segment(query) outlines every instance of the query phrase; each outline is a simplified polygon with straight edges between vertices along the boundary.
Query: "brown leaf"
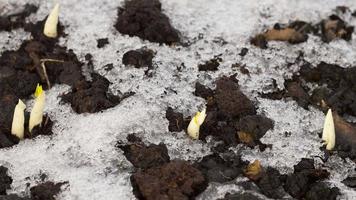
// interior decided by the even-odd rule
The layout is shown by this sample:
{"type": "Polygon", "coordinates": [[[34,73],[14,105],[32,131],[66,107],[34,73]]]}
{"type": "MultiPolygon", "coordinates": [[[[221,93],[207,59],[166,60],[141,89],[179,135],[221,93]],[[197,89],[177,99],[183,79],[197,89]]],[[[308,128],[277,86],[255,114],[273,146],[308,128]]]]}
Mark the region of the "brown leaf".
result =
{"type": "Polygon", "coordinates": [[[245,172],[245,176],[254,181],[259,180],[257,179],[261,178],[262,172],[262,167],[259,160],[255,160],[254,162],[249,164],[246,169],[245,172]]]}
{"type": "Polygon", "coordinates": [[[247,144],[252,144],[254,141],[254,139],[251,134],[241,131],[237,131],[239,132],[237,133],[240,141],[247,144]]]}

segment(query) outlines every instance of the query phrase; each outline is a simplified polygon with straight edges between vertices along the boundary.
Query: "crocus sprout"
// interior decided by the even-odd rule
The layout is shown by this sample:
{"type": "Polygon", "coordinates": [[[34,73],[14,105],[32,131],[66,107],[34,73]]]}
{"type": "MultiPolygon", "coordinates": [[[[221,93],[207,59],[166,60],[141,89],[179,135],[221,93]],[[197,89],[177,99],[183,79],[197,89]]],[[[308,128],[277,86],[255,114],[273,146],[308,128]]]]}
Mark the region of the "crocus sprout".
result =
{"type": "Polygon", "coordinates": [[[329,109],[327,113],[325,118],[323,131],[322,135],[322,139],[324,143],[325,145],[326,143],[326,148],[327,150],[331,150],[334,148],[335,144],[335,130],[333,118],[331,109],[329,109]]]}
{"type": "Polygon", "coordinates": [[[26,105],[19,99],[18,103],[15,108],[13,118],[12,124],[11,133],[16,136],[20,139],[23,139],[24,137],[24,124],[25,120],[24,111],[26,107],[26,105]]]}
{"type": "Polygon", "coordinates": [[[190,123],[189,123],[187,131],[190,137],[194,139],[198,139],[199,137],[199,133],[200,127],[203,123],[206,117],[206,109],[204,108],[202,112],[197,112],[195,116],[191,119],[190,123]]]}
{"type": "Polygon", "coordinates": [[[33,108],[30,114],[29,127],[29,131],[31,132],[34,127],[38,125],[41,125],[43,118],[43,113],[45,102],[45,92],[43,91],[42,86],[38,84],[36,88],[35,95],[36,98],[35,101],[33,108]]]}
{"type": "Polygon", "coordinates": [[[57,3],[48,16],[44,26],[44,32],[43,30],[44,35],[50,38],[56,38],[58,34],[57,33],[57,28],[59,13],[59,3],[57,3]]]}

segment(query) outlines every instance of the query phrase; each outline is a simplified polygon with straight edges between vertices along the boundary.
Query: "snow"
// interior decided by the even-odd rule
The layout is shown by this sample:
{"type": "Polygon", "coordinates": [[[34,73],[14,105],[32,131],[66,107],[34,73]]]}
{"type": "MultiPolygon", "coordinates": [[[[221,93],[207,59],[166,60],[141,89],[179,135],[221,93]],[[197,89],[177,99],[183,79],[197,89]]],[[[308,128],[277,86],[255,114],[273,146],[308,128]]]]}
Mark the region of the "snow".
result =
{"type": "MultiPolygon", "coordinates": [[[[209,153],[210,144],[190,140],[184,133],[169,133],[165,112],[168,105],[188,116],[203,108],[206,101],[193,95],[194,85],[198,81],[212,87],[219,76],[236,74],[242,89],[259,107],[259,112],[274,120],[275,128],[267,133],[261,142],[273,144],[273,149],[262,152],[238,146],[243,152],[243,158],[250,161],[260,159],[263,165],[276,167],[283,173],[291,172],[293,166],[303,157],[313,157],[321,155],[319,139],[317,133],[321,131],[324,118],[324,114],[313,108],[305,110],[292,101],[275,101],[258,98],[258,92],[270,90],[274,78],[281,89],[285,78],[289,77],[300,68],[297,63],[287,68],[287,62],[293,63],[300,50],[305,52],[306,59],[313,64],[323,61],[348,67],[356,65],[356,39],[349,42],[338,40],[325,45],[318,37],[310,36],[307,42],[293,46],[280,42],[270,42],[268,50],[262,50],[249,44],[249,38],[277,22],[285,23],[298,19],[316,23],[330,14],[336,6],[345,5],[355,11],[356,2],[351,0],[331,0],[327,3],[323,0],[252,0],[248,1],[236,0],[161,0],[163,9],[184,38],[194,42],[188,47],[160,45],[118,33],[113,26],[116,20],[117,8],[124,1],[100,0],[61,0],[60,21],[66,25],[67,37],[60,40],[61,44],[73,49],[82,61],[87,53],[92,53],[95,70],[112,82],[110,89],[113,93],[132,91],[137,93],[115,107],[96,114],[75,114],[69,105],[59,103],[59,95],[70,90],[68,86],[55,86],[47,92],[47,104],[46,111],[55,122],[54,135],[50,137],[40,137],[34,140],[26,140],[12,148],[0,150],[0,164],[10,167],[10,173],[14,180],[11,191],[15,193],[26,191],[25,183],[35,184],[44,171],[52,181],[69,181],[69,187],[59,196],[60,200],[121,199],[135,199],[129,179],[133,167],[125,158],[122,151],[116,149],[115,145],[118,140],[125,141],[128,134],[137,133],[147,143],[158,143],[163,142],[167,145],[171,158],[196,160],[209,153]],[[153,77],[146,77],[143,70],[122,65],[122,56],[126,51],[143,47],[143,45],[155,51],[153,77]],[[223,60],[217,72],[198,72],[197,65],[220,54],[223,60]],[[252,76],[245,75],[230,66],[235,63],[246,65],[252,76]],[[100,49],[96,48],[98,38],[108,38],[110,44],[100,49]],[[244,46],[250,50],[244,58],[238,55],[244,46]],[[221,45],[212,41],[222,37],[229,44],[221,45]],[[113,63],[114,69],[109,72],[104,71],[104,65],[113,63]],[[183,63],[185,67],[179,72],[176,68],[183,63]],[[290,137],[285,137],[285,132],[291,132],[290,137]],[[199,33],[203,38],[197,40],[199,33]]],[[[332,174],[329,182],[340,188],[343,194],[342,199],[351,199],[356,197],[356,193],[339,182],[352,173],[355,166],[352,162],[333,158],[325,165],[329,166],[332,174]]],[[[39,11],[28,18],[32,21],[42,20],[53,6],[55,2],[43,0],[0,0],[0,13],[5,13],[12,9],[29,2],[40,5],[39,11]]],[[[9,33],[0,31],[0,53],[6,50],[18,48],[22,40],[29,39],[29,34],[20,29],[9,33]]],[[[212,199],[223,197],[225,193],[242,189],[232,183],[224,185],[213,184],[197,199],[212,199]]],[[[356,26],[356,19],[346,15],[345,20],[356,26]]]]}

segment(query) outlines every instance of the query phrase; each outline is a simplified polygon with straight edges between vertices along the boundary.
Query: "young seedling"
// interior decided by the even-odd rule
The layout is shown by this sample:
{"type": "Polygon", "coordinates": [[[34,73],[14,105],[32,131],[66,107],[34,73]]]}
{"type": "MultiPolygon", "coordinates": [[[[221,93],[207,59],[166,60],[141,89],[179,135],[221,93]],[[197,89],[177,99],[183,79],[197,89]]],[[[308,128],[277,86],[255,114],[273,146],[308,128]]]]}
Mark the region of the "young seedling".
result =
{"type": "Polygon", "coordinates": [[[13,118],[12,124],[11,133],[16,136],[20,139],[23,139],[24,137],[24,124],[25,120],[24,111],[26,107],[26,105],[19,99],[18,103],[15,108],[13,118]]]}
{"type": "Polygon", "coordinates": [[[59,4],[57,3],[51,12],[48,16],[44,26],[44,32],[43,30],[44,35],[50,38],[56,38],[58,34],[57,33],[57,28],[59,13],[59,4]]]}
{"type": "Polygon", "coordinates": [[[335,146],[335,130],[333,118],[331,109],[329,109],[325,118],[323,131],[322,136],[323,144],[325,145],[326,143],[326,149],[329,150],[333,150],[333,149],[335,146]]]}
{"type": "Polygon", "coordinates": [[[191,120],[188,126],[187,131],[190,137],[194,139],[198,139],[199,137],[200,126],[202,125],[206,117],[206,109],[204,108],[202,112],[197,112],[196,114],[191,120]]]}
{"type": "Polygon", "coordinates": [[[34,127],[38,125],[41,125],[43,118],[43,113],[45,102],[45,93],[42,88],[42,86],[38,84],[36,88],[35,94],[36,100],[35,98],[35,103],[32,110],[30,114],[29,127],[29,132],[31,132],[34,127]]]}

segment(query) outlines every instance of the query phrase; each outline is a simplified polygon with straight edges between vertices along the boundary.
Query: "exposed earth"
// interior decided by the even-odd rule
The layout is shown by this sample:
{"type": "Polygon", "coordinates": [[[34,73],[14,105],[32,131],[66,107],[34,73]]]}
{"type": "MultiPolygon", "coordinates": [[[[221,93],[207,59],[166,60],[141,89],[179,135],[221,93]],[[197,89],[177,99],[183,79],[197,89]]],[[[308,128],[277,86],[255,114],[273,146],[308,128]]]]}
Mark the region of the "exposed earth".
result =
{"type": "Polygon", "coordinates": [[[97,0],[61,1],[57,38],[49,38],[43,34],[44,23],[55,2],[41,0],[1,0],[0,8],[0,200],[27,200],[172,199],[224,200],[243,199],[294,199],[317,200],[356,199],[356,32],[356,2],[349,0],[314,1],[302,0],[279,1],[183,0],[97,0]],[[26,128],[35,99],[34,92],[37,84],[43,85],[46,101],[43,122],[31,131],[26,128]],[[328,109],[332,109],[336,134],[336,147],[332,150],[327,150],[321,139],[324,118],[328,109]],[[26,103],[24,140],[11,134],[14,110],[19,98],[26,103]],[[199,136],[195,141],[187,133],[187,128],[194,115],[205,108],[207,116],[200,128],[199,136]]]}

